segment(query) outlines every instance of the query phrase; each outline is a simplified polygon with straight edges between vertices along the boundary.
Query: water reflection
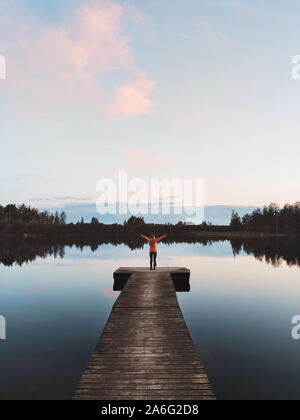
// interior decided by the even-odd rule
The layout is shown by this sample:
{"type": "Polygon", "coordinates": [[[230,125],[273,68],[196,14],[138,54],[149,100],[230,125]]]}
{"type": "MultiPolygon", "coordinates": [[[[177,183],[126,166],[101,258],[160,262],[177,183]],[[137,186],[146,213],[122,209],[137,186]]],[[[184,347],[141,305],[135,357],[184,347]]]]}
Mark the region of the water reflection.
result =
{"type": "MultiPolygon", "coordinates": [[[[299,398],[300,381],[299,342],[291,338],[291,318],[300,312],[299,251],[298,238],[292,240],[260,240],[204,241],[192,243],[161,244],[159,251],[159,266],[171,267],[180,266],[189,268],[191,272],[191,293],[178,293],[179,304],[196,348],[206,368],[218,399],[284,398],[291,399],[299,398]]],[[[80,243],[71,248],[62,244],[24,241],[20,243],[2,243],[0,254],[0,314],[6,317],[7,325],[7,340],[0,342],[0,399],[70,399],[78,381],[87,366],[119,292],[112,290],[112,273],[119,267],[148,266],[148,248],[131,250],[129,245],[103,244],[84,246],[80,243]]]]}
{"type": "MultiPolygon", "coordinates": [[[[22,265],[34,261],[38,258],[45,259],[50,256],[63,259],[65,255],[65,247],[68,246],[82,250],[88,246],[93,254],[102,246],[110,244],[116,246],[122,244],[126,245],[131,250],[143,249],[143,244],[139,238],[135,240],[119,240],[107,242],[100,241],[96,242],[58,242],[52,243],[45,239],[10,240],[0,241],[0,263],[5,266],[22,265]]],[[[169,245],[183,243],[198,244],[209,247],[216,243],[229,242],[232,249],[232,255],[236,256],[242,253],[253,256],[260,261],[264,261],[274,267],[278,267],[283,263],[287,263],[288,266],[300,266],[300,237],[275,238],[248,238],[244,239],[240,238],[224,239],[208,239],[202,238],[198,240],[168,242],[169,245]]]]}

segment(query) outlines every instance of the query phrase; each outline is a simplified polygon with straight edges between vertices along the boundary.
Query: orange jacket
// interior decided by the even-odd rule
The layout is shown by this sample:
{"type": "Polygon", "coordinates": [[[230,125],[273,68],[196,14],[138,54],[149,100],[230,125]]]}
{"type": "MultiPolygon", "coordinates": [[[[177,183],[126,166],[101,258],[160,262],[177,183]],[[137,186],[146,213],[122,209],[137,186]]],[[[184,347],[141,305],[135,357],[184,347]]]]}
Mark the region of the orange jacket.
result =
{"type": "Polygon", "coordinates": [[[168,235],[164,235],[158,238],[149,238],[143,235],[141,235],[143,238],[147,240],[150,246],[150,252],[157,252],[157,243],[166,237],[168,235]]]}

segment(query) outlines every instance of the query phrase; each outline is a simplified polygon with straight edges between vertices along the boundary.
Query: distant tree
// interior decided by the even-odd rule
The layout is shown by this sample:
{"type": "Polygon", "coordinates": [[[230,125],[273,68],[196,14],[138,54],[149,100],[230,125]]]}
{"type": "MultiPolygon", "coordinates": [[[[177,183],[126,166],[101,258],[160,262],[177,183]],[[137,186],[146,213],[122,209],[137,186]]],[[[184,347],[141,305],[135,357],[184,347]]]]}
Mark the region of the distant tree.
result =
{"type": "Polygon", "coordinates": [[[99,223],[99,222],[98,218],[94,217],[91,219],[91,224],[94,225],[98,225],[99,223]]]}
{"type": "Polygon", "coordinates": [[[65,225],[66,223],[67,216],[65,212],[66,211],[62,211],[60,215],[60,224],[65,225]]]}
{"type": "Polygon", "coordinates": [[[279,231],[279,220],[280,206],[276,203],[273,202],[269,204],[268,209],[268,218],[269,224],[267,225],[271,226],[271,230],[276,233],[280,232],[279,231]]]}
{"type": "Polygon", "coordinates": [[[233,231],[240,231],[242,228],[242,224],[240,216],[233,210],[232,213],[231,221],[230,226],[233,231]]]}
{"type": "Polygon", "coordinates": [[[12,223],[18,219],[19,217],[18,209],[17,209],[16,205],[10,204],[5,207],[4,211],[6,215],[7,219],[9,223],[12,223]]]}
{"type": "MultiPolygon", "coordinates": [[[[21,237],[33,235],[37,235],[46,237],[69,238],[73,235],[77,237],[78,241],[78,246],[84,246],[84,242],[88,237],[95,238],[101,236],[102,239],[114,238],[115,243],[120,243],[119,239],[123,235],[128,240],[140,247],[140,241],[137,234],[138,229],[147,235],[153,232],[165,231],[169,237],[175,236],[182,239],[187,240],[187,232],[194,229],[200,231],[224,232],[228,231],[228,226],[215,226],[210,223],[204,223],[193,228],[185,223],[179,222],[175,225],[169,224],[162,225],[156,224],[146,224],[143,217],[132,216],[125,222],[123,226],[116,223],[112,225],[107,226],[103,224],[95,217],[89,222],[93,225],[99,225],[96,230],[89,228],[89,224],[85,224],[83,217],[76,225],[71,223],[66,226],[66,214],[63,210],[60,214],[56,211],[54,215],[46,211],[40,211],[24,204],[18,206],[10,204],[5,207],[0,205],[0,225],[1,235],[15,234],[21,237]]],[[[283,233],[290,236],[295,235],[300,235],[300,201],[293,204],[287,204],[281,209],[277,203],[272,203],[262,209],[258,208],[250,214],[247,214],[241,219],[239,215],[233,211],[230,226],[231,231],[238,231],[261,232],[267,234],[276,234],[283,233]]],[[[234,251],[237,253],[239,249],[239,241],[234,244],[234,251]]]]}
{"type": "Polygon", "coordinates": [[[58,225],[59,223],[60,225],[60,217],[58,211],[55,212],[54,220],[54,224],[58,225]]]}
{"type": "Polygon", "coordinates": [[[271,202],[268,207],[269,209],[274,211],[278,211],[280,208],[279,204],[272,202],[271,202]]]}
{"type": "Polygon", "coordinates": [[[137,217],[132,215],[124,224],[124,225],[133,226],[140,226],[145,225],[145,222],[143,217],[137,217]]]}

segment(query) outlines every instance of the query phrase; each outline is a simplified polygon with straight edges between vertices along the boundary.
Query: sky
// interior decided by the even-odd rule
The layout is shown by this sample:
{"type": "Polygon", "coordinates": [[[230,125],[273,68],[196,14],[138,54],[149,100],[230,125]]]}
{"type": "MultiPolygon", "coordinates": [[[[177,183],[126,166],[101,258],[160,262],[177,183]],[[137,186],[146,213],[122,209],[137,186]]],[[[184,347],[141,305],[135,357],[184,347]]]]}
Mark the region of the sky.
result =
{"type": "Polygon", "coordinates": [[[128,0],[124,1],[96,0],[0,0],[0,54],[6,59],[6,80],[0,80],[0,135],[1,141],[0,204],[26,203],[38,206],[62,203],[93,203],[97,197],[96,185],[101,178],[115,178],[120,170],[127,170],[129,178],[188,178],[205,180],[205,205],[263,205],[274,201],[282,205],[300,200],[299,136],[300,132],[300,81],[292,78],[292,58],[300,53],[300,1],[264,0],[128,0]]]}

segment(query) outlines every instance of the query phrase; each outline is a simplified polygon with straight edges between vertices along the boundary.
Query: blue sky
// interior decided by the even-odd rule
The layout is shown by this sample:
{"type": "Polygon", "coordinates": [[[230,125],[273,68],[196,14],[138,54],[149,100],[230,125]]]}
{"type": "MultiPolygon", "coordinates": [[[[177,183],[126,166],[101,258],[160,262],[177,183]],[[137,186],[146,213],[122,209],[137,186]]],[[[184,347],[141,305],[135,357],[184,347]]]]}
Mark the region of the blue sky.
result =
{"type": "Polygon", "coordinates": [[[291,78],[291,58],[300,53],[299,1],[291,0],[287,4],[279,0],[188,0],[100,1],[58,0],[0,0],[3,13],[1,17],[0,52],[7,59],[7,80],[0,81],[1,147],[0,187],[2,204],[27,202],[34,203],[34,198],[54,199],[60,197],[73,197],[75,202],[96,200],[96,182],[105,176],[115,177],[119,169],[127,169],[130,177],[140,177],[147,180],[153,177],[204,178],[206,187],[205,204],[262,205],[274,201],[282,203],[299,201],[299,138],[300,82],[291,78]]]}

